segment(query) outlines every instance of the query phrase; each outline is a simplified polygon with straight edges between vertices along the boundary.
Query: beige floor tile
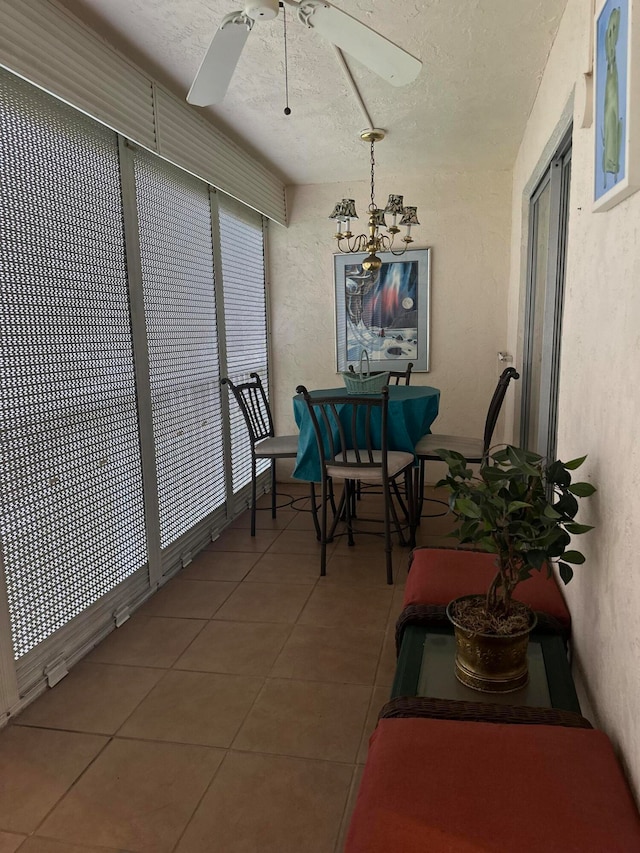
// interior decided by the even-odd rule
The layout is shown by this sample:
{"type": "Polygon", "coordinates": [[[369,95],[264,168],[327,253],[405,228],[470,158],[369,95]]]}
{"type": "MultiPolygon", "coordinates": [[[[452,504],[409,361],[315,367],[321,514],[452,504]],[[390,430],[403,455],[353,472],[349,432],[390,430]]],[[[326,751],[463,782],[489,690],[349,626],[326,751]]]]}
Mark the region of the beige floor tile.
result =
{"type": "Polygon", "coordinates": [[[320,571],[319,555],[285,554],[267,552],[258,560],[245,579],[246,582],[285,583],[315,584],[319,577],[320,571]]]}
{"type": "MultiPolygon", "coordinates": [[[[42,838],[35,836],[31,836],[20,849],[20,853],[127,853],[119,849],[72,844],[51,839],[42,838]]],[[[0,853],[2,849],[0,846],[0,853]]]]}
{"type": "MultiPolygon", "coordinates": [[[[308,487],[304,494],[301,494],[294,496],[294,501],[292,505],[292,509],[301,514],[310,516],[311,510],[311,501],[309,495],[308,487]]],[[[317,492],[316,505],[319,499],[319,487],[317,492]]]]}
{"type": "Polygon", "coordinates": [[[25,839],[25,835],[18,835],[11,833],[7,833],[0,831],[0,853],[15,853],[19,846],[25,839]]]}
{"type": "Polygon", "coordinates": [[[232,552],[214,552],[205,550],[200,552],[186,568],[181,571],[179,577],[188,580],[221,581],[241,581],[259,558],[258,554],[232,552]]]}
{"type": "MultiPolygon", "coordinates": [[[[290,523],[296,512],[284,503],[287,499],[283,496],[279,498],[279,503],[283,505],[276,509],[276,518],[272,519],[270,503],[266,506],[258,508],[256,514],[256,530],[276,531],[285,529],[290,523]]],[[[249,509],[230,523],[229,529],[239,529],[250,530],[251,524],[251,514],[249,509]]]]}
{"type": "Polygon", "coordinates": [[[237,586],[236,582],[216,581],[189,580],[177,577],[171,580],[153,596],[149,600],[140,610],[140,615],[185,618],[210,619],[237,586]]]}
{"type": "Polygon", "coordinates": [[[420,529],[424,531],[426,535],[435,535],[444,536],[451,532],[455,525],[455,517],[449,512],[447,507],[437,503],[429,503],[425,502],[423,506],[423,513],[421,518],[420,529]]]}
{"type": "Polygon", "coordinates": [[[267,550],[280,535],[280,531],[274,531],[256,530],[256,537],[251,537],[249,532],[244,529],[235,529],[227,528],[216,541],[207,546],[205,550],[215,552],[222,551],[256,553],[262,553],[267,550]]]}
{"type": "Polygon", "coordinates": [[[348,628],[332,628],[298,625],[294,629],[278,658],[270,674],[273,677],[344,683],[373,684],[384,635],[382,631],[348,628]]]}
{"type": "Polygon", "coordinates": [[[190,619],[147,617],[137,613],[120,628],[113,631],[90,654],[85,660],[108,663],[138,666],[169,668],[174,663],[205,625],[205,621],[190,619]]]}
{"type": "Polygon", "coordinates": [[[30,833],[37,827],[41,820],[108,742],[105,737],[10,725],[0,733],[0,828],[6,832],[30,833]]]}
{"type": "Polygon", "coordinates": [[[357,798],[358,793],[364,770],[362,764],[355,767],[346,807],[344,812],[339,834],[338,841],[335,848],[335,853],[344,853],[344,847],[351,819],[357,798]]]}
{"type": "Polygon", "coordinates": [[[390,690],[388,687],[376,686],[373,690],[365,724],[357,756],[357,762],[363,765],[366,761],[368,750],[369,740],[377,725],[379,712],[382,708],[390,699],[390,690]]]}
{"type": "Polygon", "coordinates": [[[199,807],[177,849],[177,853],[333,853],[340,820],[343,814],[352,776],[352,768],[344,765],[267,755],[230,752],[199,807]]]}
{"type": "Polygon", "coordinates": [[[168,853],[172,850],[224,756],[224,751],[203,747],[114,739],[79,781],[56,807],[38,830],[38,834],[78,844],[103,846],[142,853],[168,853]]]}
{"type": "Polygon", "coordinates": [[[291,631],[291,625],[287,624],[248,622],[229,622],[213,620],[202,631],[174,666],[175,669],[257,676],[267,675],[291,631]]]}
{"type": "Polygon", "coordinates": [[[269,679],[245,721],[233,744],[234,749],[354,763],[362,733],[372,688],[357,685],[320,683],[316,682],[269,679]]]}
{"type": "Polygon", "coordinates": [[[390,689],[393,683],[395,676],[397,663],[397,659],[395,645],[395,630],[388,627],[382,647],[382,651],[376,672],[375,679],[375,684],[390,689]]]}
{"type": "MultiPolygon", "coordinates": [[[[331,554],[331,558],[339,556],[354,560],[359,560],[373,567],[377,567],[378,574],[382,576],[386,583],[386,556],[384,548],[384,540],[376,538],[368,538],[364,541],[361,537],[355,539],[355,546],[349,547],[346,539],[337,546],[331,554]]],[[[395,576],[399,576],[402,569],[406,567],[410,551],[409,547],[402,547],[395,541],[392,546],[392,564],[395,576]]],[[[327,575],[331,574],[327,569],[327,575]]]]}
{"type": "Polygon", "coordinates": [[[312,587],[303,585],[264,583],[242,583],[215,615],[215,619],[230,621],[244,621],[290,623],[295,622],[310,594],[312,587]]]}
{"type": "Polygon", "coordinates": [[[331,627],[348,627],[385,630],[393,594],[390,586],[385,589],[365,586],[327,585],[317,584],[299,618],[299,624],[304,624],[331,627]]]}
{"type": "Polygon", "coordinates": [[[263,679],[244,676],[181,671],[171,670],[165,675],[119,731],[119,736],[223,747],[229,746],[250,709],[263,683],[263,679]]]}
{"type": "Polygon", "coordinates": [[[404,597],[405,591],[404,587],[400,587],[394,588],[393,596],[388,618],[388,627],[394,626],[394,628],[398,618],[404,608],[404,597]]]}
{"type": "Polygon", "coordinates": [[[307,481],[292,478],[288,479],[279,480],[277,486],[277,491],[281,490],[296,497],[307,497],[309,494],[309,484],[307,481]]]}
{"type": "Polygon", "coordinates": [[[289,530],[306,531],[311,532],[315,537],[315,526],[313,520],[313,516],[310,510],[310,502],[305,502],[301,501],[296,505],[299,510],[292,518],[287,528],[289,530]]]}
{"type": "MultiPolygon", "coordinates": [[[[343,554],[349,554],[359,552],[366,552],[369,557],[371,554],[380,555],[383,561],[385,553],[384,527],[382,523],[356,522],[354,526],[354,545],[350,547],[345,527],[343,534],[336,538],[336,553],[343,554]]],[[[392,551],[401,553],[406,549],[408,553],[408,546],[402,546],[397,535],[392,529],[392,551]]],[[[408,530],[406,536],[408,540],[408,530]]]]}
{"type": "MultiPolygon", "coordinates": [[[[329,559],[327,565],[327,574],[319,583],[324,584],[368,585],[386,588],[388,586],[386,572],[386,558],[383,550],[375,553],[363,552],[360,548],[356,547],[345,552],[336,550],[329,559]]],[[[392,561],[395,586],[398,582],[404,583],[404,574],[401,569],[406,566],[407,554],[396,549],[392,554],[392,561]]]]}
{"type": "MultiPolygon", "coordinates": [[[[290,501],[299,493],[293,491],[283,484],[278,484],[276,491],[276,506],[281,507],[282,511],[291,511],[290,501]]],[[[270,491],[264,494],[259,495],[256,504],[258,511],[265,510],[264,514],[270,517],[271,507],[271,495],[270,491]]],[[[279,508],[277,512],[281,511],[279,508]]]]}
{"type": "MultiPolygon", "coordinates": [[[[321,547],[313,530],[299,530],[286,528],[271,545],[268,553],[310,555],[316,555],[319,562],[321,547]]],[[[330,543],[327,547],[327,553],[332,553],[335,547],[335,543],[330,543]]]]}
{"type": "Polygon", "coordinates": [[[140,703],[162,675],[162,670],[157,669],[82,662],[76,665],[66,677],[52,689],[48,690],[20,714],[15,723],[20,724],[104,734],[113,734],[140,703]]]}

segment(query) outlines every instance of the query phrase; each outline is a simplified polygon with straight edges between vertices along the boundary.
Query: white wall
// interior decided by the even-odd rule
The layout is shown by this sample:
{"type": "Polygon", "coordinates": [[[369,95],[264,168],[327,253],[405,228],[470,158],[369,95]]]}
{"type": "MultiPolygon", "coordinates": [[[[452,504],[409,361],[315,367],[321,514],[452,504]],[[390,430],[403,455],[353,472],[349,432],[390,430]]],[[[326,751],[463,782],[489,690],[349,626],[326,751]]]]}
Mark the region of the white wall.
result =
{"type": "MultiPolygon", "coordinates": [[[[585,502],[580,519],[597,527],[574,543],[588,558],[565,591],[574,624],[575,662],[600,725],[615,742],[636,795],[640,799],[640,593],[640,443],[637,438],[640,424],[640,253],[637,248],[640,228],[640,191],[606,213],[591,213],[594,128],[581,129],[578,120],[574,126],[566,288],[561,360],[558,455],[565,460],[588,452],[588,458],[580,473],[599,487],[595,497],[585,502]]],[[[585,0],[569,0],[532,112],[515,167],[513,181],[513,223],[509,323],[510,346],[518,345],[521,322],[522,246],[526,236],[526,223],[522,221],[525,189],[540,162],[548,142],[562,123],[561,116],[584,69],[590,30],[590,3],[585,0]]],[[[576,89],[576,111],[582,109],[576,89]]]]}
{"type": "MultiPolygon", "coordinates": [[[[439,173],[394,178],[393,187],[417,204],[421,226],[414,228],[415,247],[432,246],[431,331],[431,372],[412,374],[412,384],[432,385],[441,389],[440,414],[432,430],[481,435],[488,403],[501,367],[496,353],[506,348],[507,294],[509,254],[511,173],[439,173]]],[[[295,432],[291,399],[298,384],[305,384],[309,389],[343,385],[336,372],[333,265],[333,225],[327,218],[338,198],[353,197],[362,209],[369,195],[366,182],[288,187],[289,229],[270,226],[270,287],[274,396],[273,402],[277,431],[295,432]]],[[[357,222],[364,228],[363,216],[357,222]]]]}

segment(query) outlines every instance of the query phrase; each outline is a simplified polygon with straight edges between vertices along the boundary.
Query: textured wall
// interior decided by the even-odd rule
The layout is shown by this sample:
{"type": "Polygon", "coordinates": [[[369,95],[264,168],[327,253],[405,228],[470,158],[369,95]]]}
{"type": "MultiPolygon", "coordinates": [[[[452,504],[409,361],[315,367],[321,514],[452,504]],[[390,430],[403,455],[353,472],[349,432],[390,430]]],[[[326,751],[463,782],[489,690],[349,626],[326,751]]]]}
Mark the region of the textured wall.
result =
{"type": "MultiPolygon", "coordinates": [[[[576,120],[573,137],[571,194],[568,241],[568,257],[561,362],[558,455],[565,460],[588,452],[581,479],[589,479],[600,489],[581,511],[581,520],[597,527],[575,543],[587,556],[586,564],[578,569],[565,593],[573,616],[575,661],[600,725],[617,745],[638,799],[640,795],[640,671],[640,575],[637,543],[640,536],[640,445],[637,438],[640,419],[640,290],[640,254],[637,249],[640,227],[640,191],[606,213],[591,213],[594,127],[582,130],[576,120]]],[[[558,123],[584,68],[590,29],[589,2],[570,0],[548,63],[514,170],[512,265],[510,292],[510,340],[514,346],[518,336],[521,281],[520,265],[523,230],[520,225],[524,189],[558,123]]],[[[576,113],[582,108],[576,87],[576,113]]]]}
{"type": "MultiPolygon", "coordinates": [[[[417,374],[411,382],[441,388],[441,407],[435,428],[439,432],[464,432],[481,435],[489,399],[501,367],[496,355],[506,344],[506,303],[509,249],[511,176],[509,172],[439,173],[394,179],[394,186],[381,186],[380,197],[396,188],[418,208],[421,226],[415,229],[416,247],[432,246],[431,333],[431,372],[417,374]]],[[[289,229],[270,225],[270,288],[275,422],[279,431],[294,432],[291,398],[300,382],[310,388],[333,387],[343,384],[336,372],[333,265],[333,224],[326,219],[337,199],[351,196],[362,209],[369,193],[365,182],[349,184],[311,185],[288,188],[289,229]]]]}

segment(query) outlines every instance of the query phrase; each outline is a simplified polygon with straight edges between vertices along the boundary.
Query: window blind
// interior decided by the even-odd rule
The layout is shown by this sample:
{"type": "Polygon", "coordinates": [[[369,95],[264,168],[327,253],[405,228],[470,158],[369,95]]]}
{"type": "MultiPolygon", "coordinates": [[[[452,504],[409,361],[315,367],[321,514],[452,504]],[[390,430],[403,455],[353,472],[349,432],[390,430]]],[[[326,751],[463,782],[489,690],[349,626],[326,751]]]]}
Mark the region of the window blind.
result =
{"type": "MultiPolygon", "coordinates": [[[[258,373],[268,393],[268,358],[263,233],[261,216],[222,196],[219,205],[220,243],[224,292],[224,310],[226,341],[227,374],[234,383],[247,381],[251,372],[258,373]]],[[[250,445],[247,428],[237,403],[230,394],[230,425],[233,493],[239,493],[251,481],[251,466],[250,445]]],[[[269,460],[258,460],[257,469],[259,474],[269,468],[269,460]]]]}
{"type": "Polygon", "coordinates": [[[0,291],[0,452],[0,521],[14,653],[17,660],[91,606],[146,563],[146,553],[138,430],[116,134],[5,71],[0,71],[0,291]]]}
{"type": "Polygon", "coordinates": [[[134,157],[142,278],[148,344],[153,426],[157,470],[161,548],[166,548],[217,510],[225,507],[225,480],[219,376],[219,366],[210,203],[207,185],[190,175],[143,150],[136,150],[134,157]]]}

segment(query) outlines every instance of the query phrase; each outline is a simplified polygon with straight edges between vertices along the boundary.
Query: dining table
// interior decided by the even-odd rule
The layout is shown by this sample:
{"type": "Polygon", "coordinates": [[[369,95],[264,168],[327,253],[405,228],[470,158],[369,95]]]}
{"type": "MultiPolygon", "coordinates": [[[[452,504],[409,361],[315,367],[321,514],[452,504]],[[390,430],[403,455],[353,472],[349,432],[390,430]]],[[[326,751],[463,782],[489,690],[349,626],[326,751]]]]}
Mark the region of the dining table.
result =
{"type": "MultiPolygon", "coordinates": [[[[416,444],[423,435],[430,433],[430,427],[438,415],[440,390],[430,386],[399,386],[390,385],[389,389],[387,431],[388,449],[414,453],[416,444]]],[[[321,482],[321,468],[314,428],[307,406],[301,394],[293,397],[294,418],[299,429],[298,451],[292,476],[297,479],[314,482],[321,482]]],[[[326,389],[317,389],[310,392],[311,398],[348,397],[345,387],[326,389]]],[[[339,406],[341,418],[344,409],[345,417],[349,417],[349,401],[339,406]]],[[[379,429],[380,410],[373,413],[378,419],[378,435],[379,429]]],[[[321,423],[321,429],[326,428],[321,423]]]]}

